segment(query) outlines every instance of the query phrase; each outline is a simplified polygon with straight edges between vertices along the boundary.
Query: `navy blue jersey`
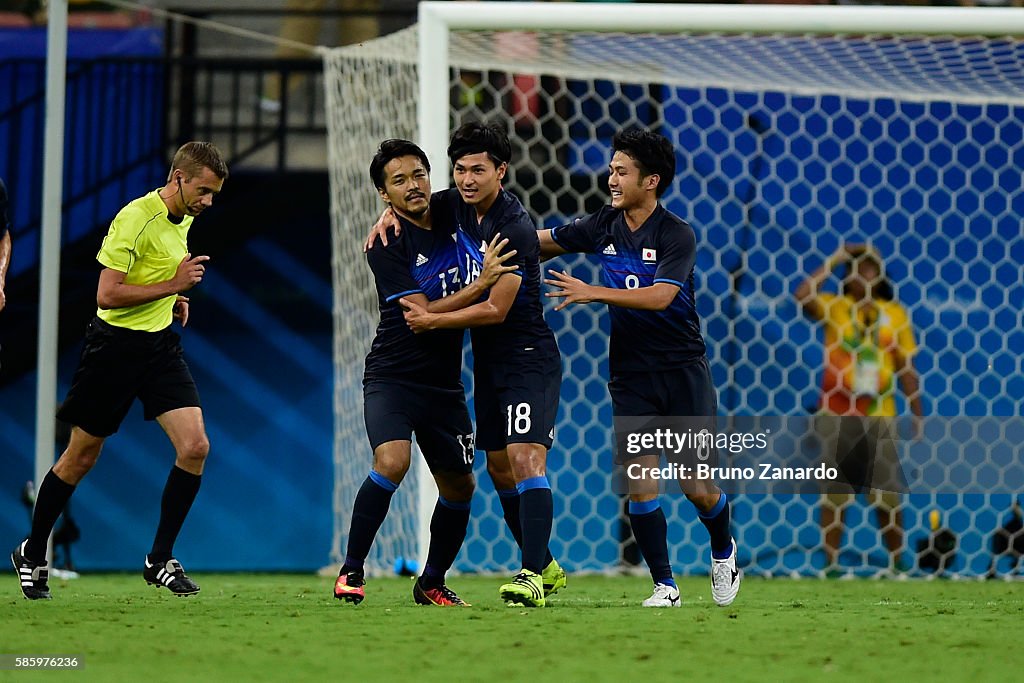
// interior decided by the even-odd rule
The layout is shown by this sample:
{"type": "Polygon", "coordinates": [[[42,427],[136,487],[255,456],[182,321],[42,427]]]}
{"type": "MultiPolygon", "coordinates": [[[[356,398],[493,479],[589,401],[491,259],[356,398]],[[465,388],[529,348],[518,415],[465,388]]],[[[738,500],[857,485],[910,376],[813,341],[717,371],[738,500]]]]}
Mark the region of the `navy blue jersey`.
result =
{"type": "Polygon", "coordinates": [[[377,245],[367,252],[367,261],[374,274],[379,301],[380,321],[365,364],[364,382],[381,379],[394,379],[440,387],[460,387],[463,330],[434,330],[414,335],[405,322],[399,299],[415,293],[425,294],[429,300],[437,300],[461,288],[463,279],[457,264],[457,251],[451,232],[445,229],[425,230],[399,216],[402,230],[398,237],[389,232],[387,246],[377,245]]]}
{"type": "Polygon", "coordinates": [[[557,353],[554,337],[543,316],[543,309],[540,298],[540,279],[539,244],[534,223],[517,198],[502,189],[482,221],[477,220],[475,208],[463,201],[457,189],[453,188],[435,193],[432,198],[431,210],[436,222],[456,225],[456,239],[460,270],[466,283],[471,283],[481,273],[485,247],[497,233],[510,241],[505,249],[515,249],[518,254],[505,265],[515,265],[522,280],[515,299],[502,324],[478,327],[471,330],[474,356],[489,358],[506,358],[508,353],[524,349],[543,349],[557,353]]]}
{"type": "Polygon", "coordinates": [[[684,367],[700,360],[706,354],[695,304],[693,271],[696,255],[695,233],[689,224],[659,205],[637,231],[630,230],[621,211],[607,206],[594,213],[552,230],[552,237],[557,244],[569,252],[593,253],[599,256],[605,286],[617,289],[635,289],[663,282],[679,286],[679,293],[665,311],[650,311],[610,306],[611,330],[609,365],[611,374],[626,372],[655,372],[684,367]]]}

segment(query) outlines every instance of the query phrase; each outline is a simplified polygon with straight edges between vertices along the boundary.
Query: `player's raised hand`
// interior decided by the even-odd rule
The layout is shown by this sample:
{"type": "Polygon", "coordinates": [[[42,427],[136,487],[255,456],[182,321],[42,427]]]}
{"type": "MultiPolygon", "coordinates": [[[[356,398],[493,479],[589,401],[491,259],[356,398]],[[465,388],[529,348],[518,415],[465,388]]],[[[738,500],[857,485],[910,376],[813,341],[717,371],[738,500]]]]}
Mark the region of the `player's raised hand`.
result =
{"type": "Polygon", "coordinates": [[[841,244],[825,261],[823,266],[826,271],[831,271],[851,258],[852,254],[849,250],[850,246],[854,247],[857,245],[841,244]]]}
{"type": "Polygon", "coordinates": [[[414,333],[420,333],[431,329],[434,315],[429,312],[425,307],[407,298],[402,298],[398,300],[404,311],[404,317],[407,324],[414,333]]]}
{"type": "Polygon", "coordinates": [[[181,322],[183,328],[187,326],[189,315],[189,298],[184,296],[178,295],[173,308],[173,317],[181,322]]]}
{"type": "Polygon", "coordinates": [[[482,269],[478,279],[484,287],[489,288],[494,285],[503,274],[519,270],[517,265],[505,265],[506,262],[517,254],[517,250],[512,249],[502,252],[509,240],[505,238],[501,238],[501,234],[496,234],[487,246],[484,253],[482,269]]]}
{"type": "Polygon", "coordinates": [[[595,299],[590,285],[570,275],[564,270],[560,272],[549,268],[549,272],[553,279],[544,279],[544,283],[558,288],[558,291],[544,293],[547,298],[564,298],[553,310],[559,311],[573,303],[592,303],[595,299]]]}
{"type": "Polygon", "coordinates": [[[180,292],[188,290],[200,283],[205,273],[205,269],[204,262],[208,261],[210,257],[204,255],[193,257],[188,253],[182,260],[178,267],[174,278],[175,290],[180,292]]]}
{"type": "Polygon", "coordinates": [[[363,249],[364,253],[373,247],[376,240],[379,237],[383,246],[387,246],[387,227],[393,227],[396,237],[401,233],[401,226],[397,217],[393,210],[389,205],[382,213],[368,235],[363,249]]]}

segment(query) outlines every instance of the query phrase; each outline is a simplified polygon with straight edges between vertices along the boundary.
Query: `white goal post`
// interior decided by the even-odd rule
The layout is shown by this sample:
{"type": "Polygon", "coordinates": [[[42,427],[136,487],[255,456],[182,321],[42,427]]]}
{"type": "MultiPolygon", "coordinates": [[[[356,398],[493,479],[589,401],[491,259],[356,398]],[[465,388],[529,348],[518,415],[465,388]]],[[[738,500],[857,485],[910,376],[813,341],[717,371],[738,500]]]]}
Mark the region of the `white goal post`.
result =
{"type": "MultiPolygon", "coordinates": [[[[361,419],[360,373],[377,318],[373,280],[361,257],[361,239],[381,209],[365,170],[380,139],[402,136],[417,141],[432,161],[431,180],[435,191],[451,184],[446,149],[451,128],[465,120],[488,119],[508,125],[515,155],[506,183],[541,225],[550,227],[597,208],[608,199],[602,180],[613,130],[633,125],[656,128],[679,149],[680,170],[662,201],[698,232],[697,303],[723,414],[805,416],[820,393],[821,355],[819,332],[793,302],[795,286],[843,241],[869,241],[886,255],[886,272],[915,326],[921,384],[930,421],[930,456],[957,449],[956,427],[941,421],[967,415],[1006,417],[994,444],[1012,452],[1024,395],[1024,313],[1011,302],[1024,298],[1023,194],[1019,179],[1024,163],[1024,12],[1018,9],[845,6],[422,2],[417,26],[361,45],[333,49],[325,56],[332,205],[335,317],[335,529],[331,560],[342,557],[352,501],[371,461],[361,419]]],[[[606,312],[600,306],[579,306],[547,315],[563,353],[564,382],[558,426],[549,469],[556,500],[552,548],[571,570],[610,571],[623,562],[621,499],[611,492],[606,312]]],[[[913,564],[921,542],[930,547],[929,516],[935,509],[960,539],[946,572],[979,576],[997,564],[989,543],[1013,508],[1018,471],[1001,470],[991,490],[978,487],[992,473],[979,464],[963,490],[913,491],[903,502],[904,558],[913,564]]],[[[743,562],[753,573],[814,575],[823,569],[816,496],[738,497],[734,514],[743,562]]],[[[388,571],[398,556],[423,558],[435,489],[419,462],[396,496],[367,566],[388,571]]],[[[455,568],[462,571],[508,571],[518,558],[481,461],[470,530],[455,568]]],[[[849,512],[841,562],[860,575],[879,573],[890,564],[869,506],[857,502],[849,512]]],[[[677,496],[665,503],[674,566],[679,573],[706,572],[706,537],[688,504],[677,496]]],[[[596,264],[579,256],[563,263],[580,278],[597,281],[596,264]]],[[[468,398],[473,400],[472,373],[463,372],[468,398]]]]}
{"type": "MultiPolygon", "coordinates": [[[[628,3],[594,4],[515,2],[478,2],[468,5],[437,1],[419,2],[418,15],[418,127],[420,144],[430,159],[444,159],[449,135],[447,97],[438,84],[448,81],[449,57],[449,33],[454,30],[661,33],[692,32],[696,33],[867,34],[916,33],[930,35],[995,36],[1024,35],[1024,13],[1017,8],[984,8],[977,12],[953,7],[837,6],[809,5],[641,4],[628,3]]],[[[450,173],[438,163],[430,176],[435,189],[450,185],[450,173]]]]}

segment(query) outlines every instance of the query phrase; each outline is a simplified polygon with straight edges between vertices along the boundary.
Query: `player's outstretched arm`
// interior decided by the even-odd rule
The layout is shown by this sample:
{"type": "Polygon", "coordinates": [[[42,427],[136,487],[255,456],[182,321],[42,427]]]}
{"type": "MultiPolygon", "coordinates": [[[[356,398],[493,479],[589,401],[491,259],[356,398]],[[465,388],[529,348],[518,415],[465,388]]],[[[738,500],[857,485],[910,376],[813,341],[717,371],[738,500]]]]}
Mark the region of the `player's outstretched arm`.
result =
{"type": "Polygon", "coordinates": [[[100,275],[97,293],[97,306],[102,309],[111,309],[122,308],[144,304],[189,290],[201,281],[205,272],[204,262],[209,260],[209,256],[199,256],[193,257],[187,253],[176,270],[175,276],[166,281],[143,285],[125,284],[126,273],[109,268],[104,268],[100,275]]]}
{"type": "Polygon", "coordinates": [[[557,243],[553,238],[551,229],[542,229],[536,231],[540,246],[540,259],[542,262],[554,257],[569,253],[569,251],[557,243]]]}
{"type": "Polygon", "coordinates": [[[485,249],[481,272],[477,279],[466,287],[448,296],[429,302],[426,309],[432,313],[441,313],[453,311],[469,306],[479,301],[490,288],[506,273],[512,273],[518,270],[518,265],[506,265],[506,262],[518,254],[517,250],[512,249],[502,252],[509,242],[508,238],[502,238],[500,233],[495,235],[485,249]]]}
{"type": "Polygon", "coordinates": [[[556,312],[574,303],[600,303],[633,309],[659,311],[666,309],[676,297],[680,288],[676,285],[665,282],[659,282],[647,287],[632,289],[618,289],[588,284],[570,275],[565,271],[558,271],[551,269],[549,273],[552,277],[544,280],[545,284],[556,287],[556,291],[544,293],[547,298],[562,298],[561,302],[555,307],[556,312]]]}
{"type": "Polygon", "coordinates": [[[406,310],[404,315],[407,323],[412,330],[417,333],[435,329],[460,329],[499,324],[504,321],[514,301],[522,280],[518,274],[511,273],[504,276],[491,288],[488,299],[456,311],[437,314],[431,312],[407,298],[402,298],[400,302],[406,310]]]}

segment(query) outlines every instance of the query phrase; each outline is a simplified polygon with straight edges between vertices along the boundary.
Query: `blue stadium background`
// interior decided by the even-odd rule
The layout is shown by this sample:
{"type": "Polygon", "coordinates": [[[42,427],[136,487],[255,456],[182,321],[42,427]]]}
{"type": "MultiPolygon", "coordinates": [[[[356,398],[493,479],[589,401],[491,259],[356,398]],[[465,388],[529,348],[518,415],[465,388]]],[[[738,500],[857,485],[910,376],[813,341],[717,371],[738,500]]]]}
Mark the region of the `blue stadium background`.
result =
{"type": "MultiPolygon", "coordinates": [[[[978,105],[927,104],[680,90],[665,98],[681,104],[664,109],[665,133],[679,142],[680,192],[668,207],[691,221],[699,234],[698,299],[723,412],[805,413],[815,403],[821,359],[814,326],[804,320],[789,295],[801,275],[792,251],[830,253],[841,239],[869,239],[884,252],[923,249],[925,235],[940,234],[950,240],[928,239],[927,260],[912,270],[895,260],[888,273],[904,303],[931,299],[972,302],[968,307],[911,307],[921,349],[917,361],[929,412],[940,414],[976,414],[1019,415],[1024,382],[1019,359],[1024,343],[1020,314],[1003,303],[1024,301],[1020,270],[1024,255],[1019,219],[965,221],[949,217],[973,211],[970,197],[1011,198],[1010,216],[1024,215],[1019,173],[1024,154],[1018,145],[1001,174],[883,173],[881,164],[864,163],[868,148],[855,140],[866,136],[917,137],[919,144],[901,148],[908,169],[923,160],[940,167],[953,156],[977,154],[977,147],[957,144],[979,130],[954,124],[932,129],[865,128],[855,120],[858,114],[927,107],[935,121],[978,118],[978,105]],[[998,243],[1012,244],[1009,260],[963,266],[953,250],[965,234],[987,240],[983,258],[1003,258],[998,243]],[[752,387],[756,378],[740,371],[729,386],[727,371],[742,349],[755,367],[765,365],[760,385],[739,401],[738,387],[752,387]],[[740,278],[737,292],[726,274],[737,270],[744,251],[747,273],[769,273],[774,252],[775,271],[765,278],[740,278]],[[942,330],[991,328],[976,348],[942,330]],[[780,309],[756,305],[759,297],[786,298],[780,309]],[[703,139],[696,132],[713,124],[728,133],[703,139]],[[884,187],[923,189],[899,195],[871,190],[884,187]],[[1008,377],[1008,396],[991,389],[1008,377]],[[817,184],[849,190],[815,192],[817,184]],[[793,206],[812,207],[799,216],[793,206]]],[[[238,173],[229,183],[218,208],[195,225],[193,253],[212,253],[209,275],[193,296],[193,321],[184,333],[186,353],[203,396],[213,449],[202,491],[176,549],[191,569],[310,570],[326,563],[332,530],[332,398],[330,257],[327,178],[276,179],[238,173]],[[261,211],[249,206],[254,195],[269,203],[261,211]]],[[[84,534],[74,554],[81,569],[137,569],[155,528],[159,494],[173,455],[154,424],[142,422],[137,407],[73,500],[73,513],[84,534]]],[[[556,514],[588,518],[579,538],[576,523],[555,526],[552,548],[570,569],[601,569],[618,562],[619,498],[608,493],[607,478],[575,475],[610,454],[608,430],[578,427],[592,416],[563,414],[549,465],[557,486],[587,491],[568,510],[556,495],[556,514]]],[[[32,373],[0,378],[0,463],[6,473],[0,491],[0,537],[12,545],[23,535],[29,517],[18,499],[22,484],[32,476],[35,378],[32,373]]],[[[820,538],[803,507],[759,504],[757,522],[744,526],[742,563],[799,568],[820,538]]],[[[0,150],[0,172],[14,188],[15,225],[27,224],[40,179],[39,148],[0,150]]],[[[94,149],[69,149],[68,193],[88,180],[87,162],[147,145],[144,133],[120,146],[109,144],[119,129],[139,130],[139,125],[106,122],[94,149]]],[[[160,183],[165,165],[149,162],[115,188],[95,193],[88,214],[112,216],[121,204],[160,183]]],[[[980,550],[1011,505],[1009,493],[992,500],[994,511],[976,519],[953,515],[946,523],[964,535],[962,551],[980,550]]],[[[65,244],[94,253],[104,231],[76,227],[96,223],[73,215],[65,217],[65,244]]],[[[33,277],[37,235],[30,230],[15,233],[15,277],[33,277]]],[[[1003,138],[1017,142],[1024,133],[1024,110],[987,107],[1003,138]]],[[[126,83],[105,88],[102,96],[138,96],[140,119],[159,125],[160,93],[129,95],[126,83]]],[[[607,159],[605,145],[588,143],[580,132],[579,173],[601,172],[607,159]]],[[[464,548],[461,564],[480,565],[489,539],[508,533],[496,522],[464,548]]],[[[911,496],[906,522],[910,546],[924,533],[923,516],[934,501],[911,496]]],[[[703,546],[678,546],[672,562],[679,571],[706,571],[703,546]]],[[[86,86],[69,101],[69,125],[93,128],[86,86]]],[[[499,510],[481,461],[474,511],[499,510]]],[[[602,425],[612,424],[604,386],[591,382],[585,389],[602,425]]],[[[0,118],[0,133],[17,124],[26,141],[39,114],[38,103],[19,120],[0,118]]],[[[877,548],[879,566],[886,560],[871,523],[851,540],[856,547],[877,548]]],[[[78,354],[73,343],[60,356],[61,394],[66,389],[78,354]]],[[[683,527],[698,524],[685,505],[670,525],[670,540],[683,538],[683,527]]],[[[733,518],[747,523],[753,512],[751,500],[736,499],[733,518]]],[[[603,337],[591,334],[586,340],[594,357],[603,355],[603,337]]],[[[87,290],[79,308],[64,319],[83,320],[90,308],[87,290]]],[[[565,375],[590,375],[590,363],[564,367],[565,375]]],[[[988,558],[980,554],[976,566],[956,568],[983,573],[988,558]]],[[[558,341],[567,353],[581,337],[565,336],[558,341]]],[[[94,275],[83,265],[82,287],[94,287],[94,275]]],[[[136,45],[127,54],[154,54],[136,45]]]]}
{"type": "MultiPolygon", "coordinates": [[[[1020,416],[1024,382],[1020,359],[1024,336],[1021,312],[1007,303],[1024,297],[1020,265],[1024,249],[1019,217],[1024,206],[1018,170],[1024,162],[1022,109],[1010,106],[798,96],[780,93],[747,93],[710,89],[666,89],[653,97],[662,103],[660,131],[677,142],[679,176],[666,206],[692,222],[698,234],[697,299],[723,415],[801,415],[815,410],[823,358],[819,329],[802,315],[791,294],[801,279],[844,241],[873,243],[883,255],[900,253],[887,261],[887,275],[911,313],[920,351],[914,361],[920,375],[926,414],[1020,416]]],[[[584,488],[589,495],[572,497],[569,510],[556,495],[556,518],[563,514],[564,526],[553,533],[552,550],[570,566],[601,571],[618,563],[621,499],[608,493],[606,479],[577,473],[594,469],[610,471],[610,406],[602,387],[585,382],[586,402],[575,416],[563,413],[549,464],[556,490],[569,494],[584,488]],[[575,518],[587,517],[581,539],[575,518]]],[[[810,573],[824,566],[820,529],[807,518],[817,510],[817,496],[804,496],[802,505],[789,505],[785,497],[741,496],[734,499],[734,521],[740,526],[741,562],[754,571],[810,573]]],[[[1016,494],[1002,487],[992,495],[912,494],[905,499],[906,561],[913,563],[916,544],[929,534],[928,512],[936,508],[959,538],[959,553],[950,570],[976,576],[989,570],[991,534],[1009,518],[1016,494]]],[[[647,87],[600,83],[581,109],[588,124],[574,129],[572,168],[581,174],[603,174],[617,121],[660,119],[641,104],[652,96],[647,87]]],[[[672,496],[669,533],[675,570],[700,573],[707,571],[705,535],[689,504],[672,496]]],[[[868,574],[889,565],[872,512],[861,504],[848,509],[843,562],[857,567],[862,550],[870,553],[868,574]]],[[[572,355],[584,338],[588,357],[603,357],[603,336],[591,334],[589,317],[568,312],[547,314],[556,330],[566,314],[577,334],[558,338],[564,356],[572,355]]],[[[487,540],[470,540],[466,564],[498,569],[512,557],[498,555],[487,565],[487,540]]],[[[498,506],[485,496],[474,505],[491,511],[483,539],[502,533],[498,506]]],[[[590,359],[564,364],[564,376],[588,377],[592,372],[590,359]]],[[[574,397],[578,384],[563,384],[563,402],[574,397]]],[[[568,261],[570,272],[579,272],[582,259],[568,261]]],[[[545,225],[556,226],[569,217],[553,216],[545,225]]]]}
{"type": "MultiPolygon", "coordinates": [[[[218,203],[194,228],[189,243],[194,252],[210,254],[214,263],[201,290],[192,293],[192,320],[182,337],[203,398],[214,455],[178,551],[195,566],[210,569],[280,570],[318,567],[325,562],[331,534],[331,304],[327,178],[323,173],[293,173],[286,177],[235,170],[218,203]]],[[[65,393],[76,363],[84,325],[95,307],[96,252],[112,216],[128,200],[161,185],[169,160],[159,147],[164,125],[164,70],[155,60],[163,54],[163,38],[159,30],[100,31],[70,31],[67,122],[69,132],[64,186],[66,200],[82,196],[64,216],[62,336],[67,338],[59,365],[60,397],[65,393]],[[99,118],[99,99],[125,98],[135,103],[124,120],[99,118]],[[113,167],[129,169],[111,182],[102,182],[113,167]],[[135,64],[127,72],[121,59],[135,64]]],[[[0,342],[5,346],[0,379],[0,465],[5,473],[0,491],[0,537],[14,542],[26,532],[29,515],[20,500],[22,486],[33,477],[35,372],[14,373],[20,346],[33,353],[35,326],[42,155],[41,123],[45,29],[0,30],[0,80],[0,125],[0,173],[11,189],[14,252],[6,308],[0,316],[0,342]]],[[[83,535],[72,551],[76,565],[84,569],[136,569],[153,538],[162,488],[174,455],[156,423],[144,423],[136,405],[122,430],[105,448],[99,464],[72,500],[72,513],[83,535]]]]}

